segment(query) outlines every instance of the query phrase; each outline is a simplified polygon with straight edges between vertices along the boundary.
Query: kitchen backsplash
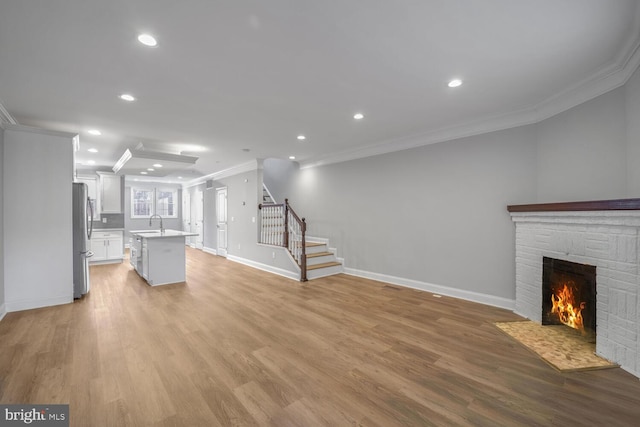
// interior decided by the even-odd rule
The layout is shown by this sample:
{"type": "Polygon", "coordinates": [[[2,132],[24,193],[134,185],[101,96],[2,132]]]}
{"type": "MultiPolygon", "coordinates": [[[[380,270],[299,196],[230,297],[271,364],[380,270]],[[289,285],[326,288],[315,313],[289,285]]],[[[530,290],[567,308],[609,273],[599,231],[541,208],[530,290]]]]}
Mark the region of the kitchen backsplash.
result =
{"type": "Polygon", "coordinates": [[[102,213],[100,219],[93,222],[93,229],[103,229],[124,228],[124,213],[116,214],[108,214],[102,213]],[[107,219],[105,224],[104,219],[107,219]]]}

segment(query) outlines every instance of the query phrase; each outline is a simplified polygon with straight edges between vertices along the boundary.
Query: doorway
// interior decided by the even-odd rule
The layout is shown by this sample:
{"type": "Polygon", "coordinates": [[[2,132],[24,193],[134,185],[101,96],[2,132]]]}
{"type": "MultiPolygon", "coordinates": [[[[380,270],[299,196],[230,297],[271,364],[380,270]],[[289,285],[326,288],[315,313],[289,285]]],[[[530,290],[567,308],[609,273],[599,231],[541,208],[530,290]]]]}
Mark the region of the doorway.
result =
{"type": "Polygon", "coordinates": [[[203,191],[199,189],[194,192],[194,199],[195,204],[194,209],[192,212],[192,232],[197,233],[197,236],[193,236],[196,249],[203,249],[204,245],[204,228],[203,224],[204,220],[204,206],[203,191]]]}
{"type": "Polygon", "coordinates": [[[227,257],[227,187],[216,188],[216,216],[217,238],[217,254],[220,256],[227,257]]]}

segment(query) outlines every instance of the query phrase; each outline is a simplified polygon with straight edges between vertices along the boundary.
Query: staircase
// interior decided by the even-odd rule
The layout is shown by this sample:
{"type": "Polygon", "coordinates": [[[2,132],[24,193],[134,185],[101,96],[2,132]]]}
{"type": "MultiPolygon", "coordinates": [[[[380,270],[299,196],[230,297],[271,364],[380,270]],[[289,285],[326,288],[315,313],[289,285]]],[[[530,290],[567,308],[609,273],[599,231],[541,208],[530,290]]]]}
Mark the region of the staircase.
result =
{"type": "Polygon", "coordinates": [[[262,203],[264,205],[271,204],[275,204],[275,202],[272,196],[267,187],[263,184],[263,188],[262,203]]]}
{"type": "Polygon", "coordinates": [[[335,253],[330,251],[329,250],[327,243],[310,241],[306,243],[307,277],[310,280],[322,277],[338,274],[343,272],[343,267],[341,263],[337,261],[335,253]]]}
{"type": "Polygon", "coordinates": [[[291,207],[286,199],[284,204],[275,204],[267,189],[263,185],[263,203],[259,204],[261,226],[260,243],[269,245],[286,247],[296,264],[300,269],[300,280],[305,281],[341,273],[343,270],[342,265],[336,258],[335,253],[329,250],[327,242],[320,239],[306,239],[306,225],[305,218],[300,218],[291,207]],[[267,195],[271,202],[266,201],[267,195]]]}

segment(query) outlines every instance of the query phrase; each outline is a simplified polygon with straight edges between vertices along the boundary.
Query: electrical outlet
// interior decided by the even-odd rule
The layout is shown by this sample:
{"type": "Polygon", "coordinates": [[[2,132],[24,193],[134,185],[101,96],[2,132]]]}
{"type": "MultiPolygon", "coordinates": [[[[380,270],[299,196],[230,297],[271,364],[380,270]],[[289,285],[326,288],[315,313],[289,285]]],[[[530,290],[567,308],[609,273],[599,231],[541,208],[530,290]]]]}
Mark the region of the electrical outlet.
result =
{"type": "Polygon", "coordinates": [[[108,218],[104,217],[102,218],[102,222],[106,224],[107,223],[107,219],[108,218]]]}
{"type": "Polygon", "coordinates": [[[256,222],[256,218],[254,217],[252,217],[252,223],[255,223],[256,222]]]}
{"type": "Polygon", "coordinates": [[[241,245],[240,242],[238,245],[238,249],[241,249],[241,245]]]}
{"type": "Polygon", "coordinates": [[[233,215],[231,218],[232,223],[233,222],[235,221],[235,217],[233,215]]]}
{"type": "Polygon", "coordinates": [[[276,253],[274,252],[272,252],[272,258],[275,259],[276,257],[276,253]]]}

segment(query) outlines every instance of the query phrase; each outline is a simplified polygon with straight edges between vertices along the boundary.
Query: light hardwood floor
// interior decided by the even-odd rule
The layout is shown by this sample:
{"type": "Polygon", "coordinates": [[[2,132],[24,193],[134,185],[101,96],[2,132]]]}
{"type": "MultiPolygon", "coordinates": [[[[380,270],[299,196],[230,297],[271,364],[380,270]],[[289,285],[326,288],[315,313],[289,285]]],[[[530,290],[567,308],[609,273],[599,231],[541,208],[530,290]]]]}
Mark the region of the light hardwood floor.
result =
{"type": "Polygon", "coordinates": [[[619,369],[561,374],[496,328],[491,322],[519,319],[512,312],[344,275],[298,283],[188,248],[187,283],[152,288],[145,284],[127,263],[92,267],[92,292],[73,304],[8,314],[0,323],[0,403],[70,403],[71,426],[202,426],[261,425],[296,426],[365,426],[457,425],[488,426],[572,425],[635,426],[640,424],[640,380],[619,369]]]}

